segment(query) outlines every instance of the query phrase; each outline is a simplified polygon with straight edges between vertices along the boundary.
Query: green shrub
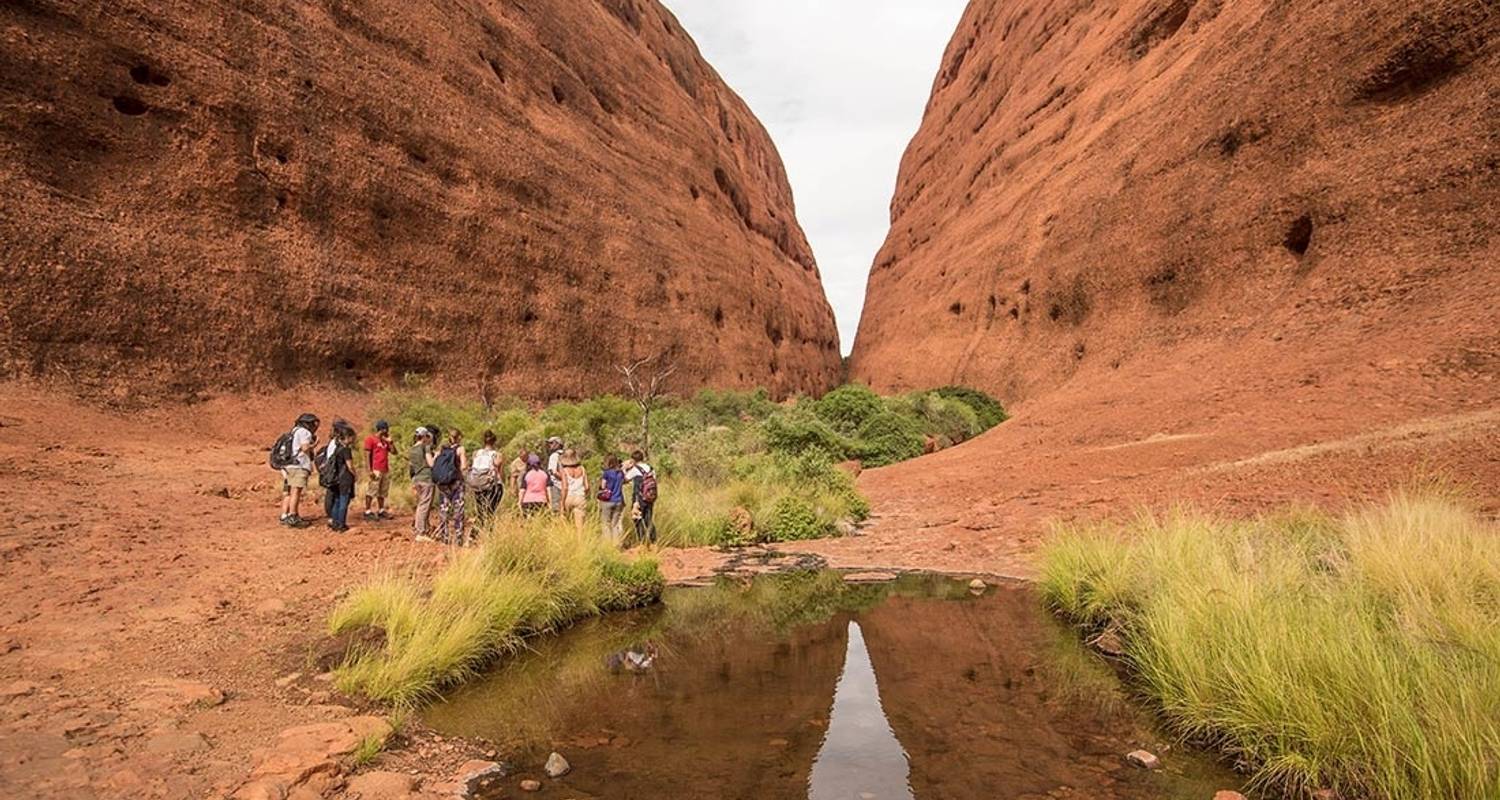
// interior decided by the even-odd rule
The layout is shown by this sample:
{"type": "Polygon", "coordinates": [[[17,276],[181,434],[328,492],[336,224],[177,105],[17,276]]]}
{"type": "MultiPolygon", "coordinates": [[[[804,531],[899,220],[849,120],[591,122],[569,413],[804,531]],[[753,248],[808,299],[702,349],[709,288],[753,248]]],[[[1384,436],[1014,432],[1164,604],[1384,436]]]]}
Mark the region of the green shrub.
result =
{"type": "Polygon", "coordinates": [[[823,419],[804,409],[798,408],[775,413],[764,422],[765,441],[770,450],[796,455],[812,447],[842,458],[849,448],[846,440],[823,419]]]}
{"type": "Polygon", "coordinates": [[[980,432],[987,430],[1009,419],[1002,405],[994,398],[980,390],[965,386],[949,385],[937,389],[933,392],[941,397],[962,402],[975,412],[980,426],[980,432]]]}
{"type": "Polygon", "coordinates": [[[889,411],[884,411],[867,420],[858,431],[856,450],[859,458],[868,466],[884,466],[923,455],[925,440],[918,423],[909,417],[889,411]]]}
{"type": "Polygon", "coordinates": [[[777,500],[772,510],[772,522],[768,532],[771,541],[795,541],[819,538],[829,533],[829,526],[820,519],[811,502],[803,497],[788,495],[777,500]]]}
{"type": "Polygon", "coordinates": [[[1233,521],[1191,512],[1144,518],[1124,530],[1065,529],[1044,549],[1041,590],[1052,607],[1091,628],[1111,627],[1121,633],[1125,659],[1144,692],[1158,701],[1168,722],[1184,737],[1217,744],[1255,773],[1252,783],[1275,795],[1304,796],[1329,787],[1346,796],[1389,800],[1500,797],[1500,525],[1443,495],[1396,495],[1381,506],[1367,507],[1337,519],[1306,513],[1233,521]]]}
{"type": "Polygon", "coordinates": [[[814,413],[843,435],[852,435],[869,419],[884,409],[881,398],[867,387],[855,384],[849,384],[830,391],[812,405],[814,413]]]}
{"type": "Polygon", "coordinates": [[[735,426],[747,421],[762,421],[777,409],[776,404],[771,401],[765,389],[749,391],[702,389],[690,402],[698,411],[702,424],[709,426],[718,425],[735,426]]]}

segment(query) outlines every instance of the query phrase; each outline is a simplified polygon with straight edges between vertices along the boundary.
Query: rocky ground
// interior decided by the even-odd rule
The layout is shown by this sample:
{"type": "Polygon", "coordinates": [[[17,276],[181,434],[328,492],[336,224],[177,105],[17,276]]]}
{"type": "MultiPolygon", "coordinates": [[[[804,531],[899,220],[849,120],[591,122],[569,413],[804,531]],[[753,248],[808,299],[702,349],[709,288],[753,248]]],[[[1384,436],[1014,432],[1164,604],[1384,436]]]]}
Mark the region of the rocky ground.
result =
{"type": "MultiPolygon", "coordinates": [[[[517,790],[522,780],[546,781],[539,763],[498,779],[483,762],[506,759],[488,743],[447,741],[409,722],[369,764],[354,765],[362,739],[389,732],[389,714],[339,695],[326,678],[333,652],[322,633],[326,614],[342,590],[377,568],[431,570],[444,551],[408,542],[403,521],[358,527],[339,537],[317,527],[293,533],[276,524],[277,482],[263,460],[268,441],[300,409],[292,396],[226,400],[127,415],[99,410],[36,388],[0,385],[0,461],[11,466],[0,497],[9,519],[0,535],[5,590],[0,612],[0,797],[451,797],[472,774],[517,790]]],[[[1026,574],[1048,518],[1087,518],[1184,498],[1234,513],[1294,499],[1331,504],[1380,491],[1418,470],[1458,474],[1493,514],[1500,477],[1500,406],[1490,383],[1469,384],[1471,403],[1453,412],[1450,397],[1377,404],[1357,391],[1305,389],[1280,396],[1302,415],[1258,414],[1253,404],[1222,415],[1211,401],[1188,423],[1176,424],[1149,401],[1151,381],[1181,378],[1170,370],[1131,387],[1136,403],[1122,403],[1124,387],[1098,386],[1021,408],[1016,419],[973,443],[860,477],[876,508],[876,522],[862,536],[798,545],[838,566],[1026,574]]],[[[662,560],[671,579],[688,582],[723,565],[724,556],[708,551],[667,551],[662,560]]],[[[360,418],[361,397],[321,395],[321,415],[360,418]]],[[[1255,387],[1216,388],[1209,380],[1205,392],[1254,393],[1255,387]]]]}

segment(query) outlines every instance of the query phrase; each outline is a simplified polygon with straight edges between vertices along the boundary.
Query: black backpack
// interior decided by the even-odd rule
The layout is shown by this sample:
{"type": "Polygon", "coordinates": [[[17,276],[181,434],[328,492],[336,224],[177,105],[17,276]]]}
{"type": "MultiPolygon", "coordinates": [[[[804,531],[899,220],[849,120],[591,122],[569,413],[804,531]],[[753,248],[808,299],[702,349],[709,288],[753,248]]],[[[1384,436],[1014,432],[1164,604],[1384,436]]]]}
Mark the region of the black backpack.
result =
{"type": "Polygon", "coordinates": [[[320,488],[331,489],[337,486],[339,474],[338,466],[340,459],[333,455],[329,455],[326,447],[319,447],[315,457],[315,462],[320,488]]]}
{"type": "Polygon", "coordinates": [[[461,479],[456,448],[449,446],[444,446],[436,458],[432,468],[432,477],[433,483],[439,486],[449,486],[461,479]]]}
{"type": "Polygon", "coordinates": [[[268,465],[274,470],[282,470],[295,462],[295,454],[293,450],[293,431],[288,431],[280,436],[271,447],[268,456],[268,465]]]}

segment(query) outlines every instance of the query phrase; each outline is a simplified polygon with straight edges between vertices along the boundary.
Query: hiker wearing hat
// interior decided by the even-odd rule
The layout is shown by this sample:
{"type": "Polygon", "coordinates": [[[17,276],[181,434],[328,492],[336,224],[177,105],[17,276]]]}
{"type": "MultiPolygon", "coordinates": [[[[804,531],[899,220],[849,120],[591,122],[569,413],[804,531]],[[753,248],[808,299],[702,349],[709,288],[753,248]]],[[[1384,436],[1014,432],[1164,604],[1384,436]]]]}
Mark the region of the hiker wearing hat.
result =
{"type": "Polygon", "coordinates": [[[541,459],[536,453],[528,454],[526,468],[520,480],[520,490],[517,495],[519,508],[526,517],[535,516],[547,508],[550,485],[550,476],[541,466],[541,459]]]}
{"type": "Polygon", "coordinates": [[[564,445],[563,441],[560,437],[552,436],[547,439],[546,444],[548,453],[547,464],[547,472],[551,478],[548,490],[548,501],[551,509],[554,513],[561,511],[562,485],[561,462],[564,445]]]}
{"type": "Polygon", "coordinates": [[[561,494],[560,503],[563,514],[571,516],[578,531],[583,531],[586,516],[588,485],[587,472],[582,466],[575,450],[569,448],[563,451],[560,461],[561,494]]]}
{"type": "Polygon", "coordinates": [[[366,520],[381,519],[389,519],[391,515],[387,507],[387,501],[390,484],[390,456],[395,448],[390,436],[389,425],[385,420],[378,420],[374,425],[375,432],[365,438],[363,445],[369,476],[365,487],[363,516],[366,520]]]}
{"type": "Polygon", "coordinates": [[[434,496],[432,469],[437,454],[432,445],[434,436],[432,431],[425,427],[419,427],[414,433],[414,442],[408,454],[410,479],[415,497],[415,508],[413,524],[414,537],[419,541],[428,542],[433,541],[428,535],[431,527],[430,519],[434,496]]]}
{"type": "Polygon", "coordinates": [[[319,424],[318,416],[305,412],[295,420],[293,428],[273,445],[273,467],[280,466],[283,477],[283,499],[280,520],[281,524],[296,528],[306,527],[308,523],[300,517],[300,502],[308,486],[310,476],[313,470],[313,453],[317,439],[316,434],[319,424]]]}

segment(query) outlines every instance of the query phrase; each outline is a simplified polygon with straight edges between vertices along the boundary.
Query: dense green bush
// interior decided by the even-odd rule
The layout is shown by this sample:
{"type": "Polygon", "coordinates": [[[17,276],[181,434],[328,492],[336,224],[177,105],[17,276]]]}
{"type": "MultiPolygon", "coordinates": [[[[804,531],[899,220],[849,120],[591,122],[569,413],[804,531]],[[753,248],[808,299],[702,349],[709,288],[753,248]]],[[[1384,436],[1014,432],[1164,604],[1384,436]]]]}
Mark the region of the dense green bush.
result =
{"type": "Polygon", "coordinates": [[[971,387],[951,385],[934,390],[935,394],[941,397],[962,402],[975,412],[980,426],[980,432],[987,430],[1007,420],[1008,416],[1001,404],[988,394],[971,387]]]}
{"type": "Polygon", "coordinates": [[[799,407],[774,414],[764,422],[765,442],[771,450],[783,453],[797,454],[815,448],[834,456],[843,458],[849,449],[848,441],[824,420],[810,411],[799,407]]]}
{"type": "Polygon", "coordinates": [[[831,530],[819,517],[811,502],[803,497],[792,495],[786,495],[779,499],[773,507],[771,513],[772,520],[768,533],[771,541],[795,541],[819,538],[827,535],[831,530]]]}
{"type": "Polygon", "coordinates": [[[859,429],[857,456],[868,466],[879,467],[923,455],[925,440],[919,424],[911,417],[889,411],[885,411],[867,420],[859,429]]]}
{"type": "Polygon", "coordinates": [[[885,409],[880,397],[867,387],[855,384],[849,384],[830,391],[812,405],[814,413],[840,433],[847,436],[852,435],[869,419],[885,409]]]}

